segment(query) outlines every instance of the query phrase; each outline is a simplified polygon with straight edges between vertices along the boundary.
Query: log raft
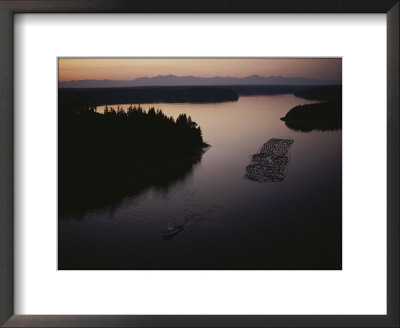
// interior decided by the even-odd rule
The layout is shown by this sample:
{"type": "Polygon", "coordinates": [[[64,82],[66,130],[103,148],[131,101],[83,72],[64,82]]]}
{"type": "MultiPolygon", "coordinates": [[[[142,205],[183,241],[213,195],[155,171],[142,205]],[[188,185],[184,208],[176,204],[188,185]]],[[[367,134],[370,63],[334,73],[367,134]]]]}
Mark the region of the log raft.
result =
{"type": "Polygon", "coordinates": [[[251,162],[246,168],[245,178],[255,181],[262,182],[278,182],[283,181],[286,175],[288,162],[289,162],[289,154],[290,148],[294,141],[291,139],[281,139],[273,138],[264,143],[257,153],[250,156],[251,162]]]}

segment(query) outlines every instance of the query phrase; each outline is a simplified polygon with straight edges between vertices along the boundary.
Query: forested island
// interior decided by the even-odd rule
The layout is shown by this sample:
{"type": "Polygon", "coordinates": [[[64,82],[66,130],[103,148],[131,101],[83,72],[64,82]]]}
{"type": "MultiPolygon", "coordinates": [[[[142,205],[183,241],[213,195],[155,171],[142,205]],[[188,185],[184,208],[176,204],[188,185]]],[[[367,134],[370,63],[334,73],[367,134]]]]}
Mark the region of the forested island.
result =
{"type": "Polygon", "coordinates": [[[59,100],[59,173],[59,212],[61,216],[85,210],[92,207],[107,205],[129,193],[133,193],[152,184],[165,186],[188,173],[196,161],[200,158],[203,148],[208,146],[203,141],[201,129],[188,115],[182,114],[175,120],[171,117],[166,116],[162,111],[151,108],[146,110],[140,106],[131,106],[125,109],[121,108],[106,107],[104,114],[96,113],[95,107],[82,104],[73,106],[62,96],[59,100]]]}
{"type": "Polygon", "coordinates": [[[299,105],[291,109],[281,120],[285,122],[288,127],[297,131],[308,132],[314,130],[336,130],[342,128],[342,107],[341,102],[335,102],[328,102],[311,104],[299,105]]]}
{"type": "Polygon", "coordinates": [[[306,89],[295,93],[296,96],[308,99],[319,100],[322,102],[313,104],[299,105],[294,107],[283,117],[280,119],[290,128],[297,131],[308,132],[314,130],[336,130],[342,128],[342,99],[341,86],[330,86],[328,87],[322,87],[306,89]]]}

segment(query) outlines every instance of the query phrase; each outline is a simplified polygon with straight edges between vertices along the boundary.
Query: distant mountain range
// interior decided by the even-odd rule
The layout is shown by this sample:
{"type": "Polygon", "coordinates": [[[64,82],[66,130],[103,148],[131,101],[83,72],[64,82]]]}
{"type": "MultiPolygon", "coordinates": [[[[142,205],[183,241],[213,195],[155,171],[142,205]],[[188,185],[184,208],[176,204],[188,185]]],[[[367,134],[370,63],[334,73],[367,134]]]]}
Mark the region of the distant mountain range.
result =
{"type": "Polygon", "coordinates": [[[341,85],[341,80],[323,80],[295,77],[272,76],[264,77],[257,75],[252,75],[244,78],[228,77],[222,77],[218,76],[209,78],[191,76],[159,75],[154,77],[143,77],[130,80],[76,80],[61,82],[59,82],[59,88],[100,88],[123,87],[150,86],[197,86],[242,85],[311,85],[315,86],[326,85],[341,85]]]}

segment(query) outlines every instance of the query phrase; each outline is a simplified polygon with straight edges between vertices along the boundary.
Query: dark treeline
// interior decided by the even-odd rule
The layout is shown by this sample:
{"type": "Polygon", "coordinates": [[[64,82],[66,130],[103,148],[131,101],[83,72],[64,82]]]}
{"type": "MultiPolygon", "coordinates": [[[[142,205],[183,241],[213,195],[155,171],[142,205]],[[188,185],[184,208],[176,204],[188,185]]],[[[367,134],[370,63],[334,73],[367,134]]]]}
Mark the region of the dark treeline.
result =
{"type": "Polygon", "coordinates": [[[341,129],[342,125],[342,86],[323,86],[321,87],[315,87],[296,92],[295,95],[307,99],[321,100],[320,103],[301,105],[296,106],[289,111],[286,116],[281,118],[290,129],[303,132],[309,132],[315,130],[325,131],[341,129]]]}
{"type": "Polygon", "coordinates": [[[162,111],[151,108],[147,111],[140,107],[131,106],[127,109],[107,107],[104,114],[97,113],[94,107],[88,107],[84,104],[71,107],[69,101],[63,102],[59,100],[59,215],[63,216],[95,206],[107,205],[110,201],[114,201],[123,196],[144,187],[155,184],[167,184],[189,172],[195,160],[199,157],[204,146],[200,127],[187,114],[182,114],[175,120],[171,117],[164,115],[162,111]]]}
{"type": "Polygon", "coordinates": [[[291,94],[308,99],[328,100],[337,93],[341,93],[341,86],[329,86],[323,87],[287,85],[227,85],[225,86],[196,86],[142,87],[108,88],[59,88],[59,96],[64,103],[67,99],[69,102],[83,103],[96,106],[126,103],[131,104],[159,103],[163,102],[168,103],[209,103],[216,102],[237,101],[239,96],[258,95],[268,95],[291,94]]]}
{"type": "Polygon", "coordinates": [[[269,95],[290,94],[294,94],[303,90],[314,87],[315,86],[285,85],[230,85],[225,87],[235,91],[238,95],[242,96],[259,95],[269,95]]]}
{"type": "Polygon", "coordinates": [[[319,130],[323,131],[340,129],[342,126],[342,104],[340,100],[320,103],[299,105],[291,109],[286,115],[287,116],[281,118],[282,121],[285,121],[286,125],[290,128],[297,131],[308,132],[315,130],[319,130]]]}
{"type": "Polygon", "coordinates": [[[96,106],[127,103],[125,104],[166,103],[206,103],[215,102],[238,101],[238,94],[234,91],[230,89],[222,87],[214,87],[202,86],[194,87],[178,86],[176,87],[138,87],[116,88],[83,88],[59,89],[59,96],[63,102],[67,101],[74,101],[78,103],[84,103],[96,106]]]}
{"type": "Polygon", "coordinates": [[[321,87],[317,87],[309,88],[301,90],[294,92],[295,96],[303,98],[312,100],[331,101],[340,101],[342,98],[342,86],[325,86],[321,87]]]}

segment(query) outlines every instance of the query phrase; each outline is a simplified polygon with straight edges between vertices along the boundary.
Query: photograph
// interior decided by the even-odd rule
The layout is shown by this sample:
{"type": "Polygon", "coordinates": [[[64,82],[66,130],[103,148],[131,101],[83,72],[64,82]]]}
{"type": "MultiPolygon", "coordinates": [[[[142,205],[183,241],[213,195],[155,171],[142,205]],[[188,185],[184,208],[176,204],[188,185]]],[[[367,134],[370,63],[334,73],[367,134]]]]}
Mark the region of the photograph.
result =
{"type": "Polygon", "coordinates": [[[342,58],[202,57],[58,57],[58,189],[57,260],[58,270],[342,270],[342,58]]]}

